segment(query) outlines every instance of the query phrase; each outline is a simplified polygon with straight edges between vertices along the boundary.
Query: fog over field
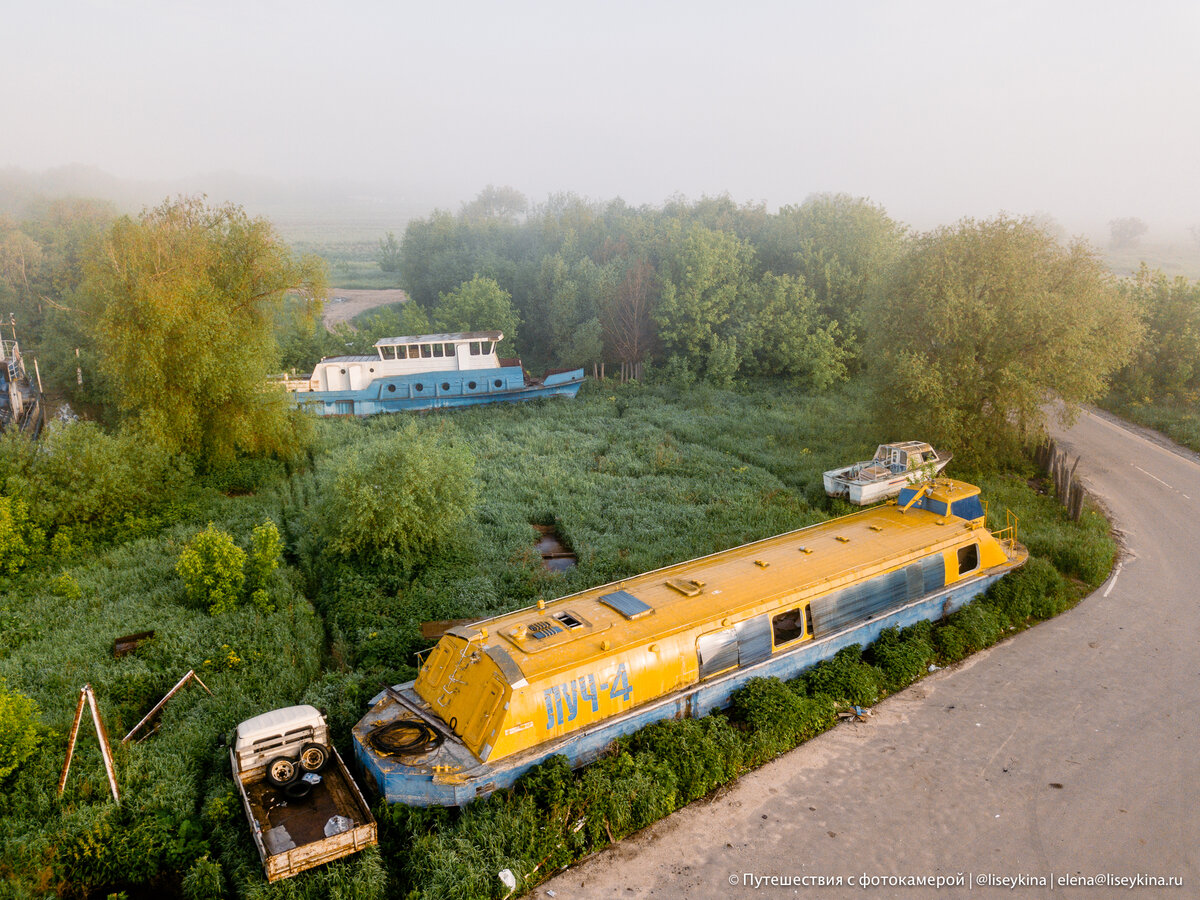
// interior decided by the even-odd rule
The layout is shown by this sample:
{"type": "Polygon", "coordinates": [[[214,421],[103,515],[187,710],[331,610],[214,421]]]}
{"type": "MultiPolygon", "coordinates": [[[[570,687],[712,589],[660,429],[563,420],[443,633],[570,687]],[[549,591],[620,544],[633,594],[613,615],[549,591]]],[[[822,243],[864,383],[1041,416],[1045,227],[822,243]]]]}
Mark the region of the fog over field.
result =
{"type": "Polygon", "coordinates": [[[7,5],[0,77],[6,87],[0,166],[38,173],[76,164],[143,185],[144,193],[197,189],[266,208],[268,197],[302,196],[315,207],[387,208],[391,219],[457,205],[488,183],[512,185],[537,201],[562,191],[638,204],[727,193],[740,202],[797,203],[813,192],[845,192],[880,202],[897,218],[923,228],[971,215],[1047,213],[1071,231],[1103,232],[1112,217],[1138,216],[1158,234],[1200,223],[1200,183],[1194,161],[1200,141],[1200,6],[1189,2],[921,2],[897,3],[708,2],[353,2],[342,7],[308,0],[182,0],[51,0],[7,5]]]}

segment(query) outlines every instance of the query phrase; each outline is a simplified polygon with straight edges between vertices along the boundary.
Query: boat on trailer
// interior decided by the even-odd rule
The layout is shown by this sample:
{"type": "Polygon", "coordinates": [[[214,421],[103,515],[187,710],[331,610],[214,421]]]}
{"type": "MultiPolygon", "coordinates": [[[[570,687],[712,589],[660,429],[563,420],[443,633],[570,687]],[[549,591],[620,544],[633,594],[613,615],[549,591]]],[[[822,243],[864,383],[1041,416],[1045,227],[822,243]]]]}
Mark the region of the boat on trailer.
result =
{"type": "Polygon", "coordinates": [[[823,473],[824,488],[828,496],[846,499],[854,505],[869,505],[899,494],[902,489],[909,485],[932,479],[940,474],[952,457],[952,454],[940,454],[927,443],[910,441],[880,445],[872,459],[829,471],[823,473]]]}
{"type": "Polygon", "coordinates": [[[415,681],[391,687],[372,699],[368,713],[353,729],[354,750],[367,784],[389,802],[456,807],[510,785],[533,766],[561,753],[576,767],[598,758],[615,740],[660,719],[703,715],[730,704],[733,693],[754,677],[790,678],[849,645],[872,643],[886,628],[937,619],[958,609],[1028,558],[1018,541],[1014,516],[1004,530],[990,532],[978,487],[946,478],[905,489],[898,501],[502,615],[449,629],[424,660],[415,681]]]}
{"type": "Polygon", "coordinates": [[[519,359],[501,359],[496,351],[504,333],[496,331],[415,335],[384,338],[375,343],[375,355],[341,356],[321,359],[308,380],[285,381],[299,406],[323,416],[344,415],[368,416],[378,413],[464,406],[556,396],[575,397],[585,377],[583,369],[550,372],[538,379],[527,376],[519,359]]]}

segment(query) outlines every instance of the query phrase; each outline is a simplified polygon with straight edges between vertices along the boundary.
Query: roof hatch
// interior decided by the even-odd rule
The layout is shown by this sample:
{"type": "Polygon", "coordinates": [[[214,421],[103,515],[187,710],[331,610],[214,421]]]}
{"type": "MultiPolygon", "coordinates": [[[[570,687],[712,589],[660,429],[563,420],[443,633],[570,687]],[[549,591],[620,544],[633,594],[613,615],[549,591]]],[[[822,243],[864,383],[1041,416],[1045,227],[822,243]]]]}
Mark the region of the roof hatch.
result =
{"type": "Polygon", "coordinates": [[[653,612],[652,608],[641,600],[628,592],[622,590],[599,596],[599,601],[620,613],[627,619],[633,620],[653,612]]]}

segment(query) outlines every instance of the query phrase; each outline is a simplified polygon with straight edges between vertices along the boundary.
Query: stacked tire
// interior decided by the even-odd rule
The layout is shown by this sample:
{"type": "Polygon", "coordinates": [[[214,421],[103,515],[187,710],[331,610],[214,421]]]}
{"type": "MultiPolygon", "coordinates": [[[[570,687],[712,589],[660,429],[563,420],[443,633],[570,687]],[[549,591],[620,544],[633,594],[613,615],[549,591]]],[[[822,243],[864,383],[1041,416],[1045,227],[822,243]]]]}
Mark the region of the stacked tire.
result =
{"type": "Polygon", "coordinates": [[[329,747],[319,743],[306,743],[297,757],[282,756],[276,757],[267,764],[265,772],[266,780],[275,787],[282,790],[289,799],[300,799],[308,795],[312,789],[312,783],[303,776],[307,774],[315,774],[325,767],[330,755],[329,747]]]}

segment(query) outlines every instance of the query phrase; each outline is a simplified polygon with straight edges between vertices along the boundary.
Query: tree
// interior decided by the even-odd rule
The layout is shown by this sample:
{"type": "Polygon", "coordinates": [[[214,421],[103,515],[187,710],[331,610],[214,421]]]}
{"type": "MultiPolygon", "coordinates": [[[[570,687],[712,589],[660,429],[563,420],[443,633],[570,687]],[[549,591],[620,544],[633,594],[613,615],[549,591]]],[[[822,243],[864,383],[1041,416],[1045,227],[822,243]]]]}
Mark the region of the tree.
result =
{"type": "Polygon", "coordinates": [[[919,437],[985,468],[1042,430],[1046,400],[1054,395],[1065,401],[1068,414],[1078,405],[1104,393],[1109,375],[1127,361],[1141,331],[1131,303],[1123,297],[1095,252],[1079,242],[1065,248],[1027,219],[998,218],[980,223],[969,219],[921,236],[893,273],[887,291],[873,304],[871,344],[875,376],[872,381],[884,438],[919,437]]]}
{"type": "Polygon", "coordinates": [[[473,508],[476,496],[474,457],[448,430],[429,430],[409,421],[396,433],[369,443],[340,462],[327,486],[318,516],[327,537],[326,546],[335,555],[363,562],[405,568],[423,563],[452,539],[473,508]]]}
{"type": "Polygon", "coordinates": [[[1128,367],[1119,374],[1118,382],[1136,397],[1152,396],[1156,399],[1181,398],[1189,391],[1200,390],[1200,281],[1191,284],[1183,277],[1169,279],[1160,271],[1151,271],[1143,264],[1136,275],[1123,284],[1126,295],[1136,305],[1146,329],[1144,337],[1128,367]]]}
{"type": "Polygon", "coordinates": [[[1135,217],[1123,217],[1114,219],[1109,222],[1111,238],[1111,246],[1116,249],[1136,247],[1141,236],[1148,231],[1148,227],[1144,221],[1135,217]]]}
{"type": "Polygon", "coordinates": [[[376,254],[376,258],[383,272],[393,273],[400,271],[401,259],[401,247],[393,232],[388,231],[385,238],[379,241],[379,248],[376,254]]]}
{"type": "Polygon", "coordinates": [[[4,736],[0,743],[0,781],[11,774],[33,754],[41,740],[39,709],[35,701],[17,692],[10,690],[4,680],[0,678],[0,735],[4,736]]]}
{"type": "Polygon", "coordinates": [[[659,335],[667,352],[705,370],[712,364],[724,379],[731,368],[736,371],[738,355],[735,341],[728,333],[728,324],[736,315],[743,298],[754,250],[731,233],[711,230],[704,225],[675,223],[668,232],[660,271],[661,297],[652,315],[659,326],[659,335]]]}
{"type": "Polygon", "coordinates": [[[503,352],[510,353],[515,342],[519,323],[518,315],[511,302],[511,295],[502,289],[496,281],[490,278],[476,276],[453,291],[441,295],[431,315],[433,326],[447,332],[489,331],[498,330],[504,333],[505,339],[501,346],[503,352]]]}
{"type": "Polygon", "coordinates": [[[127,216],[117,220],[87,259],[85,267],[86,325],[106,380],[106,399],[122,421],[170,451],[182,451],[209,463],[227,461],[239,452],[287,455],[298,449],[286,394],[266,382],[268,374],[278,370],[280,356],[274,332],[274,319],[286,293],[295,290],[308,304],[318,304],[325,291],[324,265],[314,257],[296,260],[264,219],[252,219],[238,206],[209,207],[200,198],[183,198],[142,213],[136,220],[127,216]]]}
{"type": "Polygon", "coordinates": [[[801,278],[787,275],[778,276],[768,273],[748,291],[746,307],[737,335],[745,360],[745,368],[758,374],[801,376],[816,390],[825,390],[845,377],[848,352],[839,342],[838,325],[820,313],[814,295],[801,278]]]}
{"type": "Polygon", "coordinates": [[[514,222],[529,209],[529,201],[521,192],[509,186],[498,187],[488,184],[471,203],[465,203],[462,208],[462,219],[492,219],[507,222],[514,222]]]}
{"type": "Polygon", "coordinates": [[[627,373],[639,377],[639,367],[649,352],[653,339],[653,328],[651,309],[655,293],[654,268],[645,258],[636,258],[625,270],[620,280],[601,303],[600,318],[605,346],[615,353],[627,373]]]}
{"type": "Polygon", "coordinates": [[[235,609],[241,599],[246,580],[245,568],[247,555],[234,541],[232,535],[217,528],[210,522],[205,530],[196,534],[184,547],[177,560],[176,572],[184,581],[186,595],[193,604],[206,607],[213,616],[235,609]]]}

